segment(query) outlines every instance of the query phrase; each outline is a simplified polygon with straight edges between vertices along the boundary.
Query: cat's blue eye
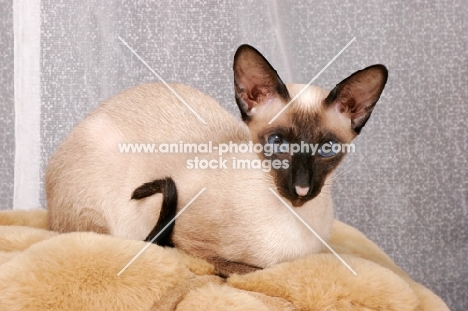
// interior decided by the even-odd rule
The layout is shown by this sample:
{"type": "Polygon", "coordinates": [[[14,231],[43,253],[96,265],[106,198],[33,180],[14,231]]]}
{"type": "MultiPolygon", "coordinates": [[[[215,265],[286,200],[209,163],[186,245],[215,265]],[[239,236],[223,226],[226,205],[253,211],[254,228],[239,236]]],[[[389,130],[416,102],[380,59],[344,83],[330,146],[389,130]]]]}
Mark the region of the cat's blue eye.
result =
{"type": "Polygon", "coordinates": [[[335,156],[337,153],[338,147],[340,147],[336,141],[331,140],[327,142],[323,144],[322,144],[318,150],[318,154],[322,157],[327,158],[335,156]]]}
{"type": "Polygon", "coordinates": [[[289,152],[289,144],[288,142],[282,135],[278,134],[271,134],[267,139],[267,143],[271,145],[274,149],[274,153],[285,153],[289,152]]]}

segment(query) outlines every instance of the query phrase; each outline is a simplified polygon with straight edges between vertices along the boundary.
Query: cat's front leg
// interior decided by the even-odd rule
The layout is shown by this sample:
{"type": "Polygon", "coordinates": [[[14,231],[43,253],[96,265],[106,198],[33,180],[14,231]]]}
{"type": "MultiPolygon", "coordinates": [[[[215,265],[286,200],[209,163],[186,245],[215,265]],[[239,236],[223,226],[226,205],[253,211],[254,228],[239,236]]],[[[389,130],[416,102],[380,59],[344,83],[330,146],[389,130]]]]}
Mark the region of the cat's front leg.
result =
{"type": "Polygon", "coordinates": [[[262,269],[262,268],[250,265],[243,263],[230,261],[219,257],[216,257],[207,259],[206,260],[215,266],[215,274],[225,278],[229,277],[232,274],[237,274],[241,275],[253,272],[262,269]]]}

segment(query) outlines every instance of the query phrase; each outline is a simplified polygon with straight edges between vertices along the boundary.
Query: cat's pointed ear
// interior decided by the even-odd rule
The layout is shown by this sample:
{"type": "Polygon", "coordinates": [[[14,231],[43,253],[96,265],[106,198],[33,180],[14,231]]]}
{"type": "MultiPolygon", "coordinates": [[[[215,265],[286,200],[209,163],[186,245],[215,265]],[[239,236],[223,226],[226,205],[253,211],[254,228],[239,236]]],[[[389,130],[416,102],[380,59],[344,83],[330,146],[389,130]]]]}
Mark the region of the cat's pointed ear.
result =
{"type": "Polygon", "coordinates": [[[263,104],[269,99],[275,97],[281,97],[286,101],[290,98],[286,87],[278,75],[276,71],[263,56],[263,55],[250,45],[241,45],[235,53],[233,66],[234,74],[234,84],[236,101],[240,109],[243,120],[248,121],[255,113],[256,107],[263,104]]]}
{"type": "Polygon", "coordinates": [[[377,64],[356,72],[338,84],[330,93],[326,99],[326,104],[335,106],[340,112],[350,117],[352,130],[358,135],[369,118],[387,82],[388,72],[385,66],[377,64]]]}

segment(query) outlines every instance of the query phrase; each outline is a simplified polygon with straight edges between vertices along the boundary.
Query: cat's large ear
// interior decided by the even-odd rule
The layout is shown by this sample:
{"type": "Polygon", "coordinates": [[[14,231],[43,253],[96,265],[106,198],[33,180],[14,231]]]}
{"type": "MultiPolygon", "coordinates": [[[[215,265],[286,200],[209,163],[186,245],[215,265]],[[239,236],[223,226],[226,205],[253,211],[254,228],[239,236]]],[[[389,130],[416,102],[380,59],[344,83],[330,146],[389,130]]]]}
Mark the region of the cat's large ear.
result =
{"type": "Polygon", "coordinates": [[[341,82],[331,91],[326,100],[326,105],[335,105],[339,112],[345,114],[350,118],[352,130],[358,135],[369,118],[375,105],[379,99],[387,81],[388,72],[385,66],[377,64],[356,72],[341,82]]]}
{"type": "Polygon", "coordinates": [[[265,103],[267,99],[275,97],[282,97],[285,101],[289,100],[289,95],[286,87],[278,75],[276,71],[263,56],[263,55],[250,45],[241,45],[236,51],[233,64],[235,93],[236,101],[240,109],[243,121],[248,121],[255,113],[256,107],[265,103]]]}

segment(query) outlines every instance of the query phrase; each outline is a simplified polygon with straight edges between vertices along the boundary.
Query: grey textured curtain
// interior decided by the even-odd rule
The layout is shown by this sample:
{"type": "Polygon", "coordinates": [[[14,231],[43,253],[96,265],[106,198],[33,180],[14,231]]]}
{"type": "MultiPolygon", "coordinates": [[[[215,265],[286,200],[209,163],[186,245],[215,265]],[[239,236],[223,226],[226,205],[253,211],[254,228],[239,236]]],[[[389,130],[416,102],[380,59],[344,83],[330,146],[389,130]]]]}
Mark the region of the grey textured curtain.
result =
{"type": "Polygon", "coordinates": [[[158,81],[156,77],[119,41],[120,36],[156,71],[168,82],[179,82],[191,85],[214,97],[231,112],[237,113],[233,97],[232,58],[237,45],[248,43],[258,48],[276,68],[285,82],[306,83],[355,36],[356,41],[313,83],[329,89],[354,71],[375,63],[384,63],[389,69],[389,82],[370,120],[356,142],[356,153],[349,155],[338,171],[334,192],[337,218],[357,227],[380,246],[417,281],[429,287],[443,298],[452,310],[468,310],[468,270],[465,265],[468,252],[468,139],[467,131],[468,101],[468,8],[466,0],[452,0],[408,2],[400,0],[378,1],[351,0],[311,1],[102,1],[0,0],[0,116],[1,172],[0,205],[1,209],[45,207],[42,180],[48,158],[74,125],[101,101],[122,90],[141,83],[158,81]]]}

